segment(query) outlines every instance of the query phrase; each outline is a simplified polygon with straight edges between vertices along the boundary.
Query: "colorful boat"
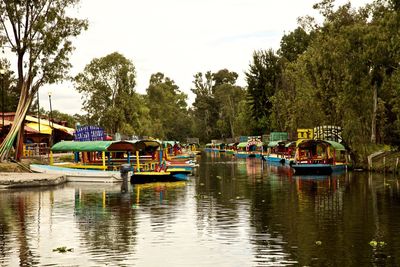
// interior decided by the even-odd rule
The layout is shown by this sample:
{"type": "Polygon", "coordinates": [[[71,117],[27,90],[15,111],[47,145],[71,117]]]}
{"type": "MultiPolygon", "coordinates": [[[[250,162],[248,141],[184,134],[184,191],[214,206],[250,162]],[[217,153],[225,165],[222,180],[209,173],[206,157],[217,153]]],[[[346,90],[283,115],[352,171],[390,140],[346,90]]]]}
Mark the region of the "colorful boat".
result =
{"type": "Polygon", "coordinates": [[[252,158],[252,157],[256,158],[260,158],[262,157],[263,149],[263,144],[261,141],[255,140],[254,140],[246,142],[242,142],[237,145],[237,150],[234,154],[235,157],[240,158],[252,158]]]}
{"type": "Polygon", "coordinates": [[[263,155],[264,159],[268,162],[275,162],[283,164],[292,164],[294,161],[296,143],[295,141],[291,142],[285,141],[272,141],[268,143],[267,154],[263,155]]]}
{"type": "Polygon", "coordinates": [[[51,148],[50,157],[50,165],[41,165],[33,164],[30,166],[33,171],[51,173],[63,174],[67,176],[67,181],[92,182],[111,182],[122,181],[120,173],[120,168],[122,164],[129,164],[131,168],[130,176],[134,176],[147,177],[148,181],[153,181],[158,177],[164,179],[164,176],[170,176],[171,179],[181,180],[188,179],[187,175],[188,171],[180,168],[172,168],[167,171],[166,162],[160,149],[160,143],[156,140],[139,140],[135,141],[85,141],[81,142],[67,141],[60,142],[56,144],[51,148]],[[73,152],[74,162],[53,163],[53,152],[73,152]]]}
{"type": "Polygon", "coordinates": [[[295,162],[291,166],[294,170],[296,175],[307,174],[329,174],[333,172],[344,171],[348,168],[348,153],[343,145],[335,141],[321,140],[305,139],[303,140],[299,140],[296,147],[296,151],[295,162]]]}

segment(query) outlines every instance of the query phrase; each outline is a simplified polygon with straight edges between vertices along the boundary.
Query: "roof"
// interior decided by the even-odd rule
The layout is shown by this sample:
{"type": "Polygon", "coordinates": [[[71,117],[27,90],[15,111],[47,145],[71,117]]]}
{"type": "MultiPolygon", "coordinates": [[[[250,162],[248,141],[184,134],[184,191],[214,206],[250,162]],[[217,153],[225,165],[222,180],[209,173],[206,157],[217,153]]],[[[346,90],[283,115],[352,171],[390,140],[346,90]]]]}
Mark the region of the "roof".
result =
{"type": "MultiPolygon", "coordinates": [[[[51,122],[51,127],[56,129],[59,130],[63,131],[71,135],[73,135],[76,129],[63,126],[56,123],[51,122]]],[[[33,122],[35,123],[39,123],[39,119],[28,115],[25,117],[25,121],[33,122]]],[[[40,119],[40,123],[42,128],[42,125],[50,125],[50,123],[49,121],[44,119],[40,119]]]]}
{"type": "MultiPolygon", "coordinates": [[[[41,124],[40,125],[40,133],[42,134],[46,134],[51,135],[52,133],[52,129],[49,125],[41,124]]],[[[38,123],[30,122],[28,123],[25,124],[25,125],[33,129],[39,133],[39,125],[38,123]]]]}
{"type": "Polygon", "coordinates": [[[237,145],[238,148],[242,148],[247,146],[247,142],[242,142],[237,145]]]}
{"type": "Polygon", "coordinates": [[[322,140],[306,139],[302,139],[297,142],[297,147],[307,147],[312,145],[316,145],[319,143],[320,143],[331,146],[332,147],[336,150],[346,150],[344,146],[341,144],[337,142],[328,140],[322,140]]]}
{"type": "Polygon", "coordinates": [[[278,141],[272,141],[268,143],[268,147],[275,147],[279,145],[284,145],[284,141],[280,140],[278,141]]]}
{"type": "Polygon", "coordinates": [[[156,140],[147,139],[143,140],[127,141],[129,142],[133,144],[134,144],[134,151],[138,151],[147,149],[154,150],[158,149],[158,148],[161,144],[160,142],[156,140]]]}
{"type": "Polygon", "coordinates": [[[326,142],[328,142],[331,146],[335,148],[335,150],[346,150],[346,148],[341,144],[337,142],[333,141],[326,140],[326,142]]]}
{"type": "Polygon", "coordinates": [[[51,151],[70,152],[70,151],[77,152],[88,152],[109,151],[136,151],[137,149],[134,143],[125,141],[62,141],[52,146],[51,151]]]}

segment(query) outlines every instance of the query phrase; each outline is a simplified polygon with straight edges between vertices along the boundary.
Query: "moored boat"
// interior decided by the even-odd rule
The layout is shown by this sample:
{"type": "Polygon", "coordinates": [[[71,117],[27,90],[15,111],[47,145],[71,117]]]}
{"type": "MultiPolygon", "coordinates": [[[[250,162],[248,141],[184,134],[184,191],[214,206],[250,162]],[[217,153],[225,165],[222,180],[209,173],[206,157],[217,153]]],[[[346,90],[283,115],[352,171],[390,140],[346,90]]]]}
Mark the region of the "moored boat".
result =
{"type": "Polygon", "coordinates": [[[343,171],[347,169],[348,165],[348,159],[347,152],[344,146],[338,142],[325,140],[319,140],[305,139],[303,140],[299,140],[296,147],[296,153],[295,162],[291,166],[294,170],[296,174],[329,174],[333,172],[343,171]]]}

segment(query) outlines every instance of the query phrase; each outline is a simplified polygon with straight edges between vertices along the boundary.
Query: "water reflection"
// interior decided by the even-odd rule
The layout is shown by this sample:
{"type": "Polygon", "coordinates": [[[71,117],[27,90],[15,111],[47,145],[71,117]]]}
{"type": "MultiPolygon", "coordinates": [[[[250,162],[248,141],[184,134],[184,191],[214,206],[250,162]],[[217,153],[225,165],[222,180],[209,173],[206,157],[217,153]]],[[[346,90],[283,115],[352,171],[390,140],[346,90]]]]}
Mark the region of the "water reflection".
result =
{"type": "Polygon", "coordinates": [[[397,233],[400,229],[400,184],[398,178],[389,175],[354,173],[326,176],[295,176],[289,166],[268,164],[258,159],[240,159],[215,153],[199,157],[200,167],[189,182],[115,185],[71,184],[49,189],[6,190],[0,193],[0,266],[177,266],[354,266],[400,266],[400,238],[397,233]],[[73,252],[59,254],[52,250],[62,246],[73,248],[73,252]]]}

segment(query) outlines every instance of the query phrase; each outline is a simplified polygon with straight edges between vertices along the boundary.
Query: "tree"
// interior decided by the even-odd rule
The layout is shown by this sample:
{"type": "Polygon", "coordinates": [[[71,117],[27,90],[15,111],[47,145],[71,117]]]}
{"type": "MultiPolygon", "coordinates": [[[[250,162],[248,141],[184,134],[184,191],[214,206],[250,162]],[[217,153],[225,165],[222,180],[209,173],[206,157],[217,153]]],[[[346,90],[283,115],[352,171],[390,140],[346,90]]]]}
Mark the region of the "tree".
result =
{"type": "Polygon", "coordinates": [[[238,75],[237,73],[228,71],[227,69],[222,69],[212,75],[212,77],[214,84],[212,88],[213,93],[216,103],[218,103],[218,115],[217,128],[219,132],[220,137],[224,138],[229,137],[233,138],[239,127],[237,124],[238,105],[245,97],[245,91],[239,86],[235,85],[238,75]]]}
{"type": "Polygon", "coordinates": [[[272,110],[272,105],[271,98],[275,93],[277,87],[280,80],[281,72],[281,68],[279,62],[279,58],[272,49],[265,51],[255,51],[253,55],[253,61],[248,72],[245,73],[247,83],[248,103],[250,106],[252,113],[253,119],[257,121],[257,127],[254,131],[254,133],[263,133],[271,129],[270,115],[272,110]]]}
{"type": "Polygon", "coordinates": [[[196,136],[198,136],[201,142],[207,142],[212,139],[220,137],[216,131],[216,127],[217,123],[219,110],[218,109],[218,104],[214,97],[213,92],[213,76],[210,70],[203,75],[203,73],[199,72],[194,75],[194,79],[193,83],[195,87],[190,90],[196,95],[192,110],[193,114],[194,122],[194,129],[193,131],[196,136]]]}
{"type": "Polygon", "coordinates": [[[115,52],[104,57],[94,59],[85,67],[84,71],[78,74],[75,78],[76,89],[81,93],[84,101],[83,108],[88,114],[88,121],[90,124],[99,125],[105,128],[107,132],[113,134],[118,132],[129,135],[135,134],[135,128],[137,129],[139,125],[140,109],[140,100],[134,89],[135,85],[135,69],[133,63],[122,55],[115,52]]]}
{"type": "MultiPolygon", "coordinates": [[[[67,16],[67,10],[79,3],[79,0],[23,0],[17,1],[5,0],[0,2],[0,42],[2,46],[7,48],[15,55],[17,71],[17,90],[20,94],[18,106],[16,110],[15,119],[10,131],[3,142],[0,146],[0,160],[2,161],[7,158],[15,138],[19,132],[17,144],[22,144],[23,135],[23,131],[20,131],[27,111],[36,93],[42,85],[54,83],[60,81],[66,77],[69,66],[70,68],[69,57],[73,49],[71,38],[79,35],[81,31],[87,28],[87,21],[74,18],[67,16]]],[[[20,146],[17,146],[16,158],[19,159],[21,153],[20,146]]]]}
{"type": "Polygon", "coordinates": [[[147,105],[150,111],[150,116],[153,123],[153,135],[164,140],[178,140],[182,141],[190,135],[191,124],[189,119],[186,101],[187,95],[181,92],[176,84],[170,78],[159,72],[155,74],[151,75],[149,86],[147,89],[147,105]]]}

